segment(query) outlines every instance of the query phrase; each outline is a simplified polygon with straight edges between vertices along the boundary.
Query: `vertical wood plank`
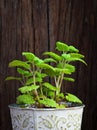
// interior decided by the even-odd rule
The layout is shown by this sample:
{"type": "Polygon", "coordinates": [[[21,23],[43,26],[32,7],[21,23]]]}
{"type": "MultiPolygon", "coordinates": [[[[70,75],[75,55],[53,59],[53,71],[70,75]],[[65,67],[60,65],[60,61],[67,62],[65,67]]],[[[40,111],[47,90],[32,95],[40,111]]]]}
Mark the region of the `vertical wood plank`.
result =
{"type": "Polygon", "coordinates": [[[22,21],[21,28],[21,34],[22,38],[21,47],[22,51],[30,51],[34,52],[34,35],[33,28],[32,13],[32,1],[31,0],[25,1],[26,0],[21,0],[21,23],[22,21]]]}
{"type": "Polygon", "coordinates": [[[50,50],[53,51],[55,50],[55,42],[60,39],[57,39],[59,31],[58,33],[58,29],[59,25],[58,26],[59,22],[59,7],[60,3],[59,0],[54,0],[50,1],[48,0],[48,12],[49,16],[48,18],[49,22],[48,20],[49,24],[49,29],[48,27],[49,31],[49,39],[50,45],[49,43],[50,47],[50,50]]]}
{"type": "Polygon", "coordinates": [[[38,56],[42,56],[41,55],[43,52],[48,50],[48,23],[47,19],[48,21],[47,17],[48,18],[47,14],[48,16],[47,11],[47,0],[37,0],[39,1],[33,0],[33,18],[34,26],[33,24],[34,28],[35,36],[35,42],[34,40],[35,44],[35,52],[38,56]]]}

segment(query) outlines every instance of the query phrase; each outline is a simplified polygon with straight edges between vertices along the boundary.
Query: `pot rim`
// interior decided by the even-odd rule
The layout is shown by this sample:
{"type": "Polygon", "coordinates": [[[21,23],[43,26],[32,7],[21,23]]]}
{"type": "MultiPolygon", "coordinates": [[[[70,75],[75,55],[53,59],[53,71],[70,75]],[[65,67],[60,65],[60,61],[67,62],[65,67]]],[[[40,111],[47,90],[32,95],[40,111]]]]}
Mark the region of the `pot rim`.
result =
{"type": "Polygon", "coordinates": [[[40,111],[44,111],[42,110],[47,111],[56,111],[61,110],[59,111],[68,110],[73,110],[80,109],[85,107],[85,105],[83,104],[79,106],[76,106],[64,108],[40,108],[28,107],[24,107],[21,105],[14,104],[10,104],[7,106],[11,109],[16,109],[27,110],[40,111]]]}

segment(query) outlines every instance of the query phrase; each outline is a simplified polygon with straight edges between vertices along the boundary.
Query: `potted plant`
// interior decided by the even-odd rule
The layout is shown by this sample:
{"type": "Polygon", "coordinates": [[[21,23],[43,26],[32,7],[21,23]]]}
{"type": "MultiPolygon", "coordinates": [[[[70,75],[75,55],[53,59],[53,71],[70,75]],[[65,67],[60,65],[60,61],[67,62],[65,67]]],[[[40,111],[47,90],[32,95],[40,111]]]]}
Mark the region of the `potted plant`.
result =
{"type": "Polygon", "coordinates": [[[75,68],[77,68],[72,63],[76,61],[79,61],[85,64],[87,63],[84,60],[84,55],[80,54],[78,49],[73,46],[70,46],[64,43],[60,42],[56,42],[56,49],[58,53],[52,52],[44,52],[43,55],[47,57],[43,59],[41,59],[34,54],[30,52],[23,52],[21,55],[25,57],[25,60],[14,60],[9,63],[9,67],[16,67],[17,71],[19,75],[18,77],[10,76],[7,77],[6,80],[17,80],[22,83],[21,84],[21,85],[18,90],[19,90],[20,94],[16,99],[16,104],[9,105],[12,120],[13,130],[65,130],[80,130],[81,128],[81,123],[83,110],[84,106],[82,102],[79,98],[72,94],[67,92],[63,93],[61,92],[62,86],[62,84],[65,80],[68,81],[74,82],[74,80],[71,76],[71,74],[75,72],[75,68]],[[50,84],[50,80],[52,81],[50,84]]]}

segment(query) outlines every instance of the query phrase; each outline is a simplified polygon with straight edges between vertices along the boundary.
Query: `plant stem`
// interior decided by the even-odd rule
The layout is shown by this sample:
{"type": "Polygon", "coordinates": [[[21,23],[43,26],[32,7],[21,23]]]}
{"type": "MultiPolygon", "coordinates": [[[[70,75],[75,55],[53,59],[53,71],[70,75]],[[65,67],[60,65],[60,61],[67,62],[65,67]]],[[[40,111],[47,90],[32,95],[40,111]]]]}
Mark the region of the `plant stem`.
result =
{"type": "Polygon", "coordinates": [[[62,72],[61,77],[59,85],[59,88],[61,88],[63,79],[64,73],[63,74],[62,72]]]}
{"type": "Polygon", "coordinates": [[[56,92],[57,97],[58,96],[60,91],[59,86],[60,81],[59,83],[60,79],[60,75],[58,78],[56,76],[54,77],[56,86],[58,89],[56,92]]]}
{"type": "MultiPolygon", "coordinates": [[[[34,62],[32,65],[33,72],[30,68],[30,72],[32,73],[33,77],[34,85],[36,85],[36,82],[35,77],[36,79],[35,67],[34,62]]],[[[39,98],[37,90],[34,90],[34,94],[37,98],[39,101],[39,98]]]]}

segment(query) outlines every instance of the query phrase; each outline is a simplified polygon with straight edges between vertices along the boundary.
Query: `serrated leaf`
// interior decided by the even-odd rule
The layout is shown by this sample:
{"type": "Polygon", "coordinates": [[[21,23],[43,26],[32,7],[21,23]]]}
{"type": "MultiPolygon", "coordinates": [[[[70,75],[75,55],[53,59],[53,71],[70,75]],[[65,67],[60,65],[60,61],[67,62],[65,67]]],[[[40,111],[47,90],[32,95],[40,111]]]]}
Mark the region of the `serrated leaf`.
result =
{"type": "Polygon", "coordinates": [[[74,82],[75,80],[75,79],[67,77],[64,77],[64,80],[74,82]]]}
{"type": "Polygon", "coordinates": [[[85,56],[81,54],[77,53],[70,53],[70,56],[74,58],[84,58],[85,56]]]}
{"type": "Polygon", "coordinates": [[[35,56],[33,53],[29,52],[22,52],[22,55],[25,56],[27,60],[32,61],[34,60],[35,56]]]}
{"type": "Polygon", "coordinates": [[[36,77],[34,82],[33,78],[33,77],[30,78],[26,80],[26,85],[30,85],[34,83],[35,81],[37,83],[38,82],[42,82],[42,78],[40,77],[36,77]]]}
{"type": "Polygon", "coordinates": [[[55,95],[55,92],[53,91],[47,91],[47,96],[52,98],[53,99],[55,95]]]}
{"type": "Polygon", "coordinates": [[[63,68],[63,62],[62,64],[61,62],[57,64],[58,69],[59,68],[63,68]]]}
{"type": "Polygon", "coordinates": [[[48,58],[44,59],[45,64],[46,63],[51,62],[55,62],[56,64],[56,60],[55,60],[51,58],[48,58]]]}
{"type": "Polygon", "coordinates": [[[72,94],[68,93],[67,93],[66,97],[65,97],[67,101],[71,102],[80,103],[82,104],[82,101],[76,96],[72,94]]]}
{"type": "Polygon", "coordinates": [[[45,62],[41,59],[37,57],[36,58],[35,56],[34,61],[36,65],[39,64],[40,64],[45,62]]]}
{"type": "Polygon", "coordinates": [[[44,85],[42,86],[44,86],[50,90],[55,91],[59,90],[54,86],[47,82],[46,82],[42,84],[44,85]]]}
{"type": "Polygon", "coordinates": [[[50,107],[55,108],[59,105],[52,99],[46,98],[44,99],[39,101],[39,103],[45,105],[46,107],[50,107]]]}
{"type": "Polygon", "coordinates": [[[28,79],[27,79],[25,84],[28,85],[35,83],[34,82],[34,81],[32,77],[28,79]]]}
{"type": "Polygon", "coordinates": [[[21,95],[17,97],[17,99],[16,103],[19,104],[30,104],[28,105],[33,104],[35,103],[35,101],[31,95],[23,94],[25,95],[21,95]]]}
{"type": "Polygon", "coordinates": [[[55,68],[54,70],[56,74],[56,75],[60,75],[60,73],[69,74],[71,74],[71,70],[70,70],[66,68],[55,68]]]}
{"type": "Polygon", "coordinates": [[[67,60],[72,56],[69,54],[62,54],[62,57],[66,60],[67,60]]]}
{"type": "Polygon", "coordinates": [[[77,58],[69,58],[68,61],[69,62],[79,61],[85,64],[86,66],[87,64],[83,59],[77,58]]]}
{"type": "Polygon", "coordinates": [[[73,46],[69,46],[69,52],[73,52],[78,53],[80,51],[78,49],[73,46]]]}
{"type": "Polygon", "coordinates": [[[30,86],[24,86],[18,89],[21,93],[25,93],[29,92],[33,90],[35,90],[39,88],[40,87],[36,85],[32,85],[30,86]]]}
{"type": "Polygon", "coordinates": [[[58,61],[60,61],[62,59],[61,56],[58,55],[58,54],[51,52],[45,52],[44,55],[46,55],[50,56],[54,59],[58,61]]]}
{"type": "Polygon", "coordinates": [[[38,67],[44,69],[52,69],[53,71],[53,67],[52,66],[45,63],[39,63],[35,65],[38,67]]]}
{"type": "Polygon", "coordinates": [[[64,98],[64,94],[63,93],[59,93],[59,95],[58,96],[63,99],[64,98]]]}
{"type": "Polygon", "coordinates": [[[43,78],[47,76],[47,74],[38,72],[36,72],[36,75],[41,78],[43,78]]]}
{"type": "Polygon", "coordinates": [[[52,77],[56,75],[55,71],[53,70],[55,69],[46,69],[45,72],[48,76],[52,77]]]}
{"type": "Polygon", "coordinates": [[[31,61],[35,63],[35,64],[43,62],[43,60],[37,57],[37,56],[30,52],[23,52],[22,55],[24,55],[28,61],[31,61]]]}
{"type": "Polygon", "coordinates": [[[24,76],[31,74],[29,71],[21,69],[22,68],[17,68],[17,72],[22,75],[26,75],[24,76]]]}
{"type": "Polygon", "coordinates": [[[58,76],[63,73],[66,74],[71,74],[71,70],[70,70],[67,68],[68,69],[64,68],[53,68],[53,70],[51,69],[46,70],[45,73],[48,73],[46,74],[52,77],[57,76],[58,76]]]}
{"type": "Polygon", "coordinates": [[[70,64],[65,64],[65,68],[69,70],[71,72],[75,72],[75,66],[74,66],[70,64]]]}
{"type": "Polygon", "coordinates": [[[13,61],[9,63],[9,67],[22,67],[28,69],[30,69],[30,65],[23,61],[17,60],[13,60],[13,61]]]}
{"type": "Polygon", "coordinates": [[[61,42],[57,42],[56,44],[56,48],[59,52],[60,51],[68,52],[69,48],[67,44],[61,42]]]}
{"type": "Polygon", "coordinates": [[[22,78],[10,76],[5,79],[6,81],[11,80],[19,80],[19,82],[22,78]]]}

